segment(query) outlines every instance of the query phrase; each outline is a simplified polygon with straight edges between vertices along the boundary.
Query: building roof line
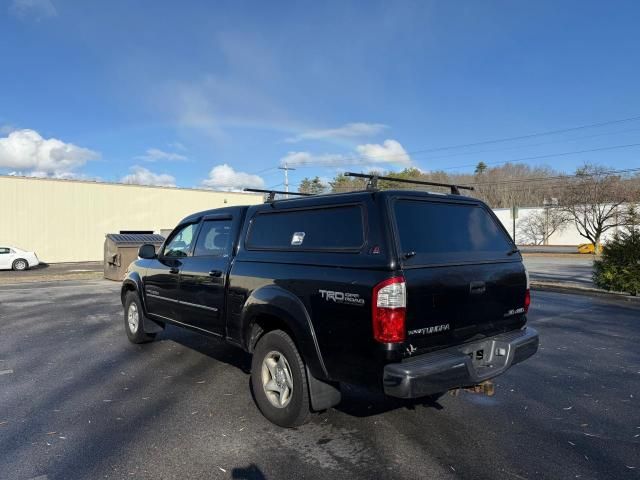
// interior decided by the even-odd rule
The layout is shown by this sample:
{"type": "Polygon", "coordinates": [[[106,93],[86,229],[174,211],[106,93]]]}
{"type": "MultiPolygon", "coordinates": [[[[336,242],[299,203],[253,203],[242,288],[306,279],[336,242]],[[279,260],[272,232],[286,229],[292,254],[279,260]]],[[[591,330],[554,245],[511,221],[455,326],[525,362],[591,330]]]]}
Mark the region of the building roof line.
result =
{"type": "Polygon", "coordinates": [[[93,180],[81,179],[69,179],[45,177],[36,177],[21,175],[14,175],[0,174],[0,179],[5,178],[9,179],[28,180],[46,181],[53,182],[59,182],[78,183],[96,185],[103,185],[129,187],[136,187],[160,189],[169,190],[205,192],[210,193],[235,194],[247,196],[256,196],[256,194],[242,191],[235,191],[217,190],[202,188],[174,187],[170,186],[148,185],[93,180]]]}

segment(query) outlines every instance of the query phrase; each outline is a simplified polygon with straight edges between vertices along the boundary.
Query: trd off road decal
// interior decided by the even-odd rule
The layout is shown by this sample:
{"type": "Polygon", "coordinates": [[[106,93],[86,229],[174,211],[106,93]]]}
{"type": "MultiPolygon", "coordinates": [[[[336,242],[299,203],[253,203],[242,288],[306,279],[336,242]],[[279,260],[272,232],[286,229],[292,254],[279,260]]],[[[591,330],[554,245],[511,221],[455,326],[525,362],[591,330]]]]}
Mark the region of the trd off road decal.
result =
{"type": "Polygon", "coordinates": [[[359,294],[325,290],[319,290],[320,293],[323,300],[332,302],[336,303],[345,304],[357,305],[361,306],[364,305],[365,301],[359,294]]]}

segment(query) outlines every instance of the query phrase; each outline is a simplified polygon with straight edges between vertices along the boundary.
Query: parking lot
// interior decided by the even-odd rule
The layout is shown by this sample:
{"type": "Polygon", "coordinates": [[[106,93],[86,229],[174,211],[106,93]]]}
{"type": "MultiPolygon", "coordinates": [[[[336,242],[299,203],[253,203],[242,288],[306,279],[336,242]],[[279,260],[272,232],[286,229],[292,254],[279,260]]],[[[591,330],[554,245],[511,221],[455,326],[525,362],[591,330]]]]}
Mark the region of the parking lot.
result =
{"type": "Polygon", "coordinates": [[[592,288],[594,287],[592,275],[593,267],[593,255],[565,254],[523,254],[523,260],[529,272],[531,280],[572,286],[592,288]]]}
{"type": "Polygon", "coordinates": [[[254,406],[249,389],[248,357],[232,347],[171,326],[153,344],[131,345],[124,336],[118,284],[103,279],[0,286],[0,479],[193,478],[323,478],[509,478],[520,479],[547,478],[638,478],[640,474],[640,410],[637,403],[640,392],[640,303],[535,290],[530,322],[541,334],[541,348],[537,356],[499,377],[494,398],[465,393],[457,397],[445,395],[436,402],[388,404],[370,393],[348,388],[341,406],[315,416],[312,422],[295,430],[280,429],[263,418],[254,406]]]}
{"type": "Polygon", "coordinates": [[[19,283],[41,282],[46,281],[69,280],[82,280],[102,278],[104,270],[102,262],[79,262],[77,263],[57,263],[52,264],[42,263],[36,267],[23,271],[2,271],[0,275],[0,285],[19,283]]]}

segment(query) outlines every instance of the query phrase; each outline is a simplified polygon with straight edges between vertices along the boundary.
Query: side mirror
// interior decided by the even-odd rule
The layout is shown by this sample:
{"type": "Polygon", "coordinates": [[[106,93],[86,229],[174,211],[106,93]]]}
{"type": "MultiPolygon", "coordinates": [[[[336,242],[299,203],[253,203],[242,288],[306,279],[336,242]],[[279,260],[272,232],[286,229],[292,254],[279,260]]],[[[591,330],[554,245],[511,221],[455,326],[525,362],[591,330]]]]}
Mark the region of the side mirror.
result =
{"type": "Polygon", "coordinates": [[[156,257],[155,246],[150,244],[145,244],[140,247],[138,252],[138,256],[143,259],[152,259],[156,257]]]}

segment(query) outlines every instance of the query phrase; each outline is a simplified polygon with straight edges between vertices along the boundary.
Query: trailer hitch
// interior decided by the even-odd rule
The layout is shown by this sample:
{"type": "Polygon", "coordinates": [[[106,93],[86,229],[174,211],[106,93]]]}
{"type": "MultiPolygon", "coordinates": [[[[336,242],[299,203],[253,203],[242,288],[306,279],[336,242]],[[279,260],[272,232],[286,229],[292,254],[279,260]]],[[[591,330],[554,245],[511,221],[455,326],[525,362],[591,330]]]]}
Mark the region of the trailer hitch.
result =
{"type": "Polygon", "coordinates": [[[483,394],[489,396],[493,396],[495,393],[495,384],[490,379],[485,381],[471,387],[453,389],[449,391],[450,395],[454,396],[458,396],[461,391],[466,391],[470,393],[483,394]]]}

